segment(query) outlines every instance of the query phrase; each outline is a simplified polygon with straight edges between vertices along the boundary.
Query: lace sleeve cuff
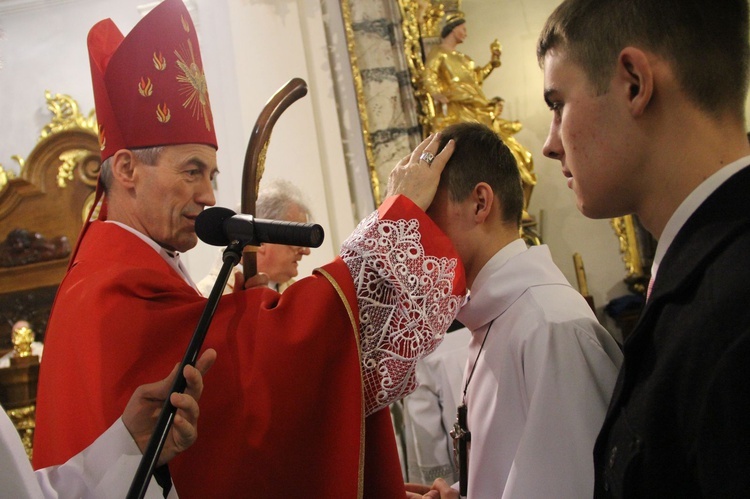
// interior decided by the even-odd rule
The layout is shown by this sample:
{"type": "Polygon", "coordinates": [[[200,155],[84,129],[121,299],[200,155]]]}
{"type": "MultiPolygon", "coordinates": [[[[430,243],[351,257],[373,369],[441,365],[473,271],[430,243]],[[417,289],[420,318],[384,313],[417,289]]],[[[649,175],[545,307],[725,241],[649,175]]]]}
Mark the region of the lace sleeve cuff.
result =
{"type": "Polygon", "coordinates": [[[365,398],[365,415],[371,414],[408,394],[416,388],[414,372],[416,361],[431,352],[438,346],[459,310],[465,291],[464,271],[452,245],[447,238],[418,207],[405,197],[400,196],[387,201],[379,210],[363,220],[342,246],[341,255],[352,276],[358,300],[362,359],[362,370],[365,398]]]}

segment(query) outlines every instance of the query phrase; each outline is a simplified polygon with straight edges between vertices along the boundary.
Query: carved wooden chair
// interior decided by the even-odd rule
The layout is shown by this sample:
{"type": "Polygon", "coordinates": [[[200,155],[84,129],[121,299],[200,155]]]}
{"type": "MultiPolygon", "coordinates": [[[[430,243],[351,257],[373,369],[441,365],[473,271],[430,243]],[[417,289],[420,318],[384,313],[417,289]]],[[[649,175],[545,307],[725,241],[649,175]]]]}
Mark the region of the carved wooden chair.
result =
{"type": "MultiPolygon", "coordinates": [[[[70,254],[93,200],[100,160],[100,154],[93,112],[87,118],[80,114],[77,103],[69,96],[46,93],[47,104],[53,118],[42,130],[37,144],[25,160],[15,157],[21,166],[19,175],[15,176],[0,167],[0,318],[0,355],[13,351],[11,339],[13,325],[18,321],[27,321],[37,340],[42,342],[55,292],[66,271],[70,254]]],[[[30,456],[34,424],[34,412],[39,359],[34,356],[24,356],[18,351],[9,368],[0,368],[0,401],[18,429],[30,456]]]]}

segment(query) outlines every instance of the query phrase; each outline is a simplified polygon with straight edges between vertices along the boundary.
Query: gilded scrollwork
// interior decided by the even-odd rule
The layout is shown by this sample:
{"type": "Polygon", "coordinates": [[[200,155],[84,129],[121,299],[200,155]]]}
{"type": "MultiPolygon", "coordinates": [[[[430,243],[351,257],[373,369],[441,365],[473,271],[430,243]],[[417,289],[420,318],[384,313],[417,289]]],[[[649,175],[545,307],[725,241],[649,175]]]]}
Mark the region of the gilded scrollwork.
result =
{"type": "Polygon", "coordinates": [[[2,190],[9,180],[15,177],[15,176],[14,172],[9,170],[5,170],[1,163],[0,165],[0,190],[2,190]]]}
{"type": "Polygon", "coordinates": [[[18,408],[10,409],[6,411],[18,432],[29,460],[33,459],[33,441],[35,426],[35,405],[31,405],[18,408]]]}
{"type": "MultiPolygon", "coordinates": [[[[87,117],[81,113],[77,101],[71,97],[63,94],[53,94],[49,91],[45,91],[47,107],[52,112],[52,118],[42,129],[38,138],[39,143],[61,132],[80,130],[97,134],[97,125],[93,109],[87,117]]],[[[100,162],[99,158],[90,151],[83,149],[71,149],[59,155],[61,163],[58,167],[57,184],[60,188],[64,188],[68,182],[72,181],[75,170],[78,168],[81,180],[88,185],[95,186],[100,162]]],[[[0,190],[14,176],[13,172],[4,170],[0,164],[0,190]]],[[[24,168],[26,161],[21,155],[13,155],[12,157],[19,165],[22,172],[24,168]]]]}
{"type": "Polygon", "coordinates": [[[60,188],[64,188],[69,181],[73,181],[74,177],[74,170],[85,158],[91,154],[90,151],[83,149],[75,149],[64,152],[58,157],[62,162],[58,168],[57,183],[60,188]]]}
{"type": "Polygon", "coordinates": [[[60,154],[59,159],[62,163],[58,166],[57,181],[58,187],[65,188],[68,182],[73,181],[75,172],[77,169],[80,180],[89,186],[95,186],[97,181],[100,163],[100,157],[96,153],[86,149],[71,149],[60,154]]]}
{"type": "Polygon", "coordinates": [[[86,117],[80,112],[78,104],[72,97],[62,94],[53,94],[49,91],[45,91],[45,97],[47,101],[47,107],[52,112],[53,116],[52,120],[42,129],[39,139],[40,141],[52,135],[66,130],[77,129],[90,130],[97,134],[97,124],[93,109],[86,117]]]}

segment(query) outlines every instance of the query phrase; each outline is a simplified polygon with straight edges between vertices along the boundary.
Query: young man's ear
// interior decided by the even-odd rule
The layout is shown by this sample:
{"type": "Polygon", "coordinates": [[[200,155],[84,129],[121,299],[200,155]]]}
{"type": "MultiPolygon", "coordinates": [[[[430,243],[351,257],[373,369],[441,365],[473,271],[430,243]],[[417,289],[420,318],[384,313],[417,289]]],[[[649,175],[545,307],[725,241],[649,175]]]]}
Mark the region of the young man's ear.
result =
{"type": "Polygon", "coordinates": [[[626,47],[621,51],[618,59],[614,89],[622,92],[628,101],[628,105],[633,116],[640,116],[647,108],[653,95],[654,89],[654,76],[652,64],[646,53],[636,47],[626,47]]]}
{"type": "Polygon", "coordinates": [[[124,149],[120,149],[112,156],[111,165],[112,177],[114,182],[128,188],[133,187],[135,179],[135,164],[136,160],[131,150],[124,149]]]}
{"type": "Polygon", "coordinates": [[[494,194],[491,187],[487,183],[481,182],[474,187],[472,193],[472,197],[474,213],[473,215],[476,223],[481,223],[485,221],[490,214],[491,211],[494,204],[494,194]]]}

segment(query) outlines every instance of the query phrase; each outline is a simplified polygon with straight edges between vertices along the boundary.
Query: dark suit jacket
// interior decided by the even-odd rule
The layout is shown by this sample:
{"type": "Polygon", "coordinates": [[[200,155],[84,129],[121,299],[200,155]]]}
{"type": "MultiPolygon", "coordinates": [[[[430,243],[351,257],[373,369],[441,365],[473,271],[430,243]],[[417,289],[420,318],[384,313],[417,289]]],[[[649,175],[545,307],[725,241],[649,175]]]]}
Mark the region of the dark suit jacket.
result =
{"type": "Polygon", "coordinates": [[[750,497],[750,168],[746,168],[729,179],[704,202],[680,230],[661,263],[651,296],[635,329],[624,345],[624,361],[605,422],[595,446],[596,497],[750,497]]]}

